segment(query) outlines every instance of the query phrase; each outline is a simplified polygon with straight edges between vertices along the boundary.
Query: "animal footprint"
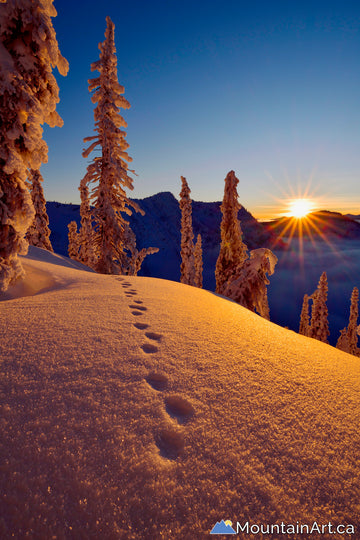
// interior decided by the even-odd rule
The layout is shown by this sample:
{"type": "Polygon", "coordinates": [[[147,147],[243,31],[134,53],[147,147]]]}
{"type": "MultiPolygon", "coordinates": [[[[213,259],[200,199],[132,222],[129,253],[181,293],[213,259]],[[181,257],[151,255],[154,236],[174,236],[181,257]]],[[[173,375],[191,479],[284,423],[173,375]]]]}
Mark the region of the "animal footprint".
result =
{"type": "Polygon", "coordinates": [[[152,340],[159,341],[161,340],[162,336],[163,335],[153,332],[146,332],[145,335],[148,338],[152,340]]]}
{"type": "Polygon", "coordinates": [[[121,277],[117,277],[119,278],[114,278],[119,281],[123,281],[125,279],[121,277]]]}
{"type": "Polygon", "coordinates": [[[184,442],[183,435],[177,430],[173,428],[163,428],[159,433],[156,439],[156,443],[160,451],[160,455],[165,458],[170,459],[176,459],[182,452],[184,448],[184,442]]]}
{"type": "Polygon", "coordinates": [[[194,408],[191,403],[181,396],[177,395],[170,395],[165,398],[165,404],[166,410],[170,416],[174,417],[178,422],[182,424],[188,422],[195,412],[194,408]]]}
{"type": "Polygon", "coordinates": [[[149,325],[145,323],[134,323],[134,325],[137,329],[142,330],[143,330],[149,327],[149,325]]]}
{"type": "Polygon", "coordinates": [[[134,300],[134,303],[141,304],[144,302],[140,300],[134,300]]]}
{"type": "Polygon", "coordinates": [[[134,316],[138,316],[143,315],[143,312],[141,311],[133,311],[131,312],[134,316]]]}
{"type": "Polygon", "coordinates": [[[142,311],[147,311],[147,308],[143,306],[135,305],[129,305],[129,306],[130,309],[134,309],[142,311]]]}
{"type": "Polygon", "coordinates": [[[124,282],[122,285],[123,288],[131,287],[131,284],[127,282],[124,282]]]}
{"type": "Polygon", "coordinates": [[[148,354],[155,353],[158,351],[158,347],[155,346],[155,345],[148,343],[144,343],[146,344],[141,345],[141,349],[146,353],[148,354]]]}
{"type": "Polygon", "coordinates": [[[168,378],[164,375],[160,373],[152,372],[146,377],[146,380],[149,385],[156,390],[161,391],[165,389],[167,387],[168,383],[168,378]]]}

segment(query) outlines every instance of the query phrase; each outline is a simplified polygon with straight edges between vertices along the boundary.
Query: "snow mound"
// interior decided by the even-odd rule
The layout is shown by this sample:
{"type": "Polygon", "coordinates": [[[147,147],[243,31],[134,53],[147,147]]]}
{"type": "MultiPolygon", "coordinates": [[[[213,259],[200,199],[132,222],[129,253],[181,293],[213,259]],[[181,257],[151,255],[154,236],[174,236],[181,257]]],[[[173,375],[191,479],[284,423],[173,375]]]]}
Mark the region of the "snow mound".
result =
{"type": "MultiPolygon", "coordinates": [[[[215,524],[230,519],[233,524],[316,523],[352,524],[358,532],[360,517],[359,463],[360,459],[360,360],[317,341],[276,326],[241,307],[210,292],[166,280],[140,277],[104,276],[70,267],[68,261],[38,252],[23,260],[30,266],[50,275],[59,286],[35,295],[0,304],[0,393],[1,421],[0,458],[1,469],[0,538],[154,538],[182,539],[207,538],[215,524]]],[[[290,538],[305,538],[294,533],[290,538]]]]}
{"type": "Polygon", "coordinates": [[[27,261],[31,260],[61,266],[68,268],[76,269],[94,273],[94,271],[81,263],[64,256],[54,253],[50,252],[50,251],[32,246],[29,246],[28,253],[25,258],[27,261]]]}
{"type": "Polygon", "coordinates": [[[0,300],[7,300],[34,295],[40,292],[48,290],[56,286],[56,281],[50,273],[33,267],[31,265],[24,263],[23,267],[26,273],[26,278],[23,280],[19,280],[5,292],[0,292],[0,300]]]}
{"type": "Polygon", "coordinates": [[[0,292],[0,300],[11,300],[22,297],[35,295],[47,291],[56,289],[69,283],[69,279],[64,279],[64,275],[55,277],[51,264],[54,265],[91,272],[92,270],[78,262],[65,257],[34,246],[29,246],[29,251],[27,257],[19,257],[22,261],[22,265],[26,273],[25,278],[17,281],[14,285],[10,286],[6,292],[0,292]]]}

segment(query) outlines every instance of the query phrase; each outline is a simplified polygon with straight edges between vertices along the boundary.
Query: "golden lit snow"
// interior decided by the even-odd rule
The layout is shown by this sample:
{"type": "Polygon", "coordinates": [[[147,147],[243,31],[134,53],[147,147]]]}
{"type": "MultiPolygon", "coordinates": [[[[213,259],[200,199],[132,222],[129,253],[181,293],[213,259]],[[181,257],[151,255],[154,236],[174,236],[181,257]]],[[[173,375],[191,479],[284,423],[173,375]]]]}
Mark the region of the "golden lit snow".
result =
{"type": "Polygon", "coordinates": [[[360,447],[359,422],[360,360],[324,344],[282,328],[213,293],[174,282],[150,278],[106,276],[80,270],[81,265],[33,247],[24,260],[28,278],[23,290],[12,291],[14,298],[0,302],[1,414],[0,465],[1,469],[0,538],[69,538],[184,539],[205,538],[219,520],[259,523],[333,522],[360,526],[360,447]]]}

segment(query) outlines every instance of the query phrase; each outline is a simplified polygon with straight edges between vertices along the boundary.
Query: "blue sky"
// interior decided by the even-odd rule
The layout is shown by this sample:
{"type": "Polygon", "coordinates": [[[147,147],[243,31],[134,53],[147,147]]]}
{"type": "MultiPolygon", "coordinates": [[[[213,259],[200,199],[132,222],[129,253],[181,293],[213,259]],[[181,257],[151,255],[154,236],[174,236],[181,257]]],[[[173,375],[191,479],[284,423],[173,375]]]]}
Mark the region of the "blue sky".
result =
{"type": "Polygon", "coordinates": [[[86,81],[95,74],[90,72],[90,63],[99,59],[98,43],[104,39],[105,19],[108,14],[115,24],[119,82],[125,87],[125,95],[132,107],[122,113],[128,123],[127,136],[132,165],[138,175],[134,180],[134,197],[143,197],[162,191],[172,191],[176,197],[180,190],[180,175],[186,176],[195,200],[221,200],[226,172],[234,169],[240,181],[239,201],[258,218],[287,211],[285,200],[308,193],[318,207],[360,213],[360,5],[357,1],[261,1],[225,0],[221,1],[135,0],[128,2],[113,0],[78,2],[67,0],[54,0],[58,15],[53,21],[62,54],[69,60],[70,69],[66,78],[56,74],[60,89],[59,111],[64,121],[64,128],[45,128],[45,138],[49,147],[49,163],[42,166],[46,199],[74,203],[79,201],[78,186],[89,162],[80,155],[84,145],[82,139],[94,133],[93,107],[86,81]]]}

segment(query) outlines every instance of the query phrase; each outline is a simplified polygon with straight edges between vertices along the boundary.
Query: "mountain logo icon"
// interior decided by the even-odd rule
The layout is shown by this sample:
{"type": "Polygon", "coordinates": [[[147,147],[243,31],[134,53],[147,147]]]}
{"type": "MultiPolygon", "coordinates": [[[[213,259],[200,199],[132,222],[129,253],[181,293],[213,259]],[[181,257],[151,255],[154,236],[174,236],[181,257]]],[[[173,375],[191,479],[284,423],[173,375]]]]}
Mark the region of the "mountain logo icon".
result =
{"type": "Polygon", "coordinates": [[[210,534],[236,534],[235,530],[232,527],[232,522],[229,520],[220,520],[222,521],[216,523],[212,530],[211,529],[210,534]]]}

